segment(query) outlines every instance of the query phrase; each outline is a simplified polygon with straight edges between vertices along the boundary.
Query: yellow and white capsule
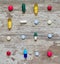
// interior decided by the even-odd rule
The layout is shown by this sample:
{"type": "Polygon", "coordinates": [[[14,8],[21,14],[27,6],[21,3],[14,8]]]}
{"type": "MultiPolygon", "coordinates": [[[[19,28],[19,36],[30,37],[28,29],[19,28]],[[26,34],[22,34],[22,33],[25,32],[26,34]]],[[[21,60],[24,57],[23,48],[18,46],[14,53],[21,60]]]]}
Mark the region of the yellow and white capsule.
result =
{"type": "Polygon", "coordinates": [[[35,2],[33,10],[35,15],[39,14],[38,13],[38,4],[36,3],[35,2]]]}
{"type": "Polygon", "coordinates": [[[8,20],[8,29],[10,30],[12,27],[12,21],[10,17],[8,20]]]}

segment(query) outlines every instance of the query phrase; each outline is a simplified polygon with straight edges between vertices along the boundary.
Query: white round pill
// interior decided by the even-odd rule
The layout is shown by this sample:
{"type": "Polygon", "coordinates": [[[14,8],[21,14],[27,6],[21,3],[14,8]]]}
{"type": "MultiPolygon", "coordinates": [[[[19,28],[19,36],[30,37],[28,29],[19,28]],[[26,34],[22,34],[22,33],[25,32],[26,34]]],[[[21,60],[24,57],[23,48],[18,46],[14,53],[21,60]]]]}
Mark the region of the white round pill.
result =
{"type": "Polygon", "coordinates": [[[48,38],[51,39],[52,38],[52,34],[48,34],[48,38]]]}
{"type": "Polygon", "coordinates": [[[7,40],[10,41],[11,39],[11,37],[9,36],[7,36],[7,40]]]}
{"type": "Polygon", "coordinates": [[[27,37],[24,35],[21,36],[22,40],[23,40],[27,37]]]}
{"type": "Polygon", "coordinates": [[[47,23],[49,24],[47,25],[49,25],[53,24],[52,23],[51,19],[50,21],[49,19],[47,23]]]}
{"type": "Polygon", "coordinates": [[[35,21],[34,21],[35,26],[36,25],[40,22],[36,19],[35,21]]]}
{"type": "Polygon", "coordinates": [[[35,56],[39,56],[39,52],[37,51],[35,51],[35,56]]]}

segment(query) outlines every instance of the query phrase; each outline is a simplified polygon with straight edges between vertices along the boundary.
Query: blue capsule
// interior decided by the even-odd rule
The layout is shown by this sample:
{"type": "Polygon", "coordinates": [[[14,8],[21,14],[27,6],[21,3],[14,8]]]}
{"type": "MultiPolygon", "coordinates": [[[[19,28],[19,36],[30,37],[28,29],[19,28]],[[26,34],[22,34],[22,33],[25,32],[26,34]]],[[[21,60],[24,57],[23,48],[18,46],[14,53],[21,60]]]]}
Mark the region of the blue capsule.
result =
{"type": "Polygon", "coordinates": [[[23,53],[24,55],[25,60],[27,57],[27,51],[28,50],[24,49],[23,53]]]}
{"type": "Polygon", "coordinates": [[[48,38],[51,39],[52,38],[52,34],[48,34],[48,38]]]}
{"type": "Polygon", "coordinates": [[[35,20],[34,23],[36,25],[38,25],[39,21],[37,20],[35,20]]]}

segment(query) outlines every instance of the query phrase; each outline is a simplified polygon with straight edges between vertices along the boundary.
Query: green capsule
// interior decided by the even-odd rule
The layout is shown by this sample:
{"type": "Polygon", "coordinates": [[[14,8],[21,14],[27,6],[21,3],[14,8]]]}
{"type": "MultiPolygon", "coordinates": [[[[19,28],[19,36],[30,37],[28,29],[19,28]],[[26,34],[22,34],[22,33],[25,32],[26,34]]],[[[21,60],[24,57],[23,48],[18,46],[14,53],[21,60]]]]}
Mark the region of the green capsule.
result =
{"type": "Polygon", "coordinates": [[[25,13],[26,11],[26,6],[23,2],[22,7],[22,12],[25,13]]]}
{"type": "Polygon", "coordinates": [[[34,32],[34,36],[38,36],[37,32],[34,32]]]}

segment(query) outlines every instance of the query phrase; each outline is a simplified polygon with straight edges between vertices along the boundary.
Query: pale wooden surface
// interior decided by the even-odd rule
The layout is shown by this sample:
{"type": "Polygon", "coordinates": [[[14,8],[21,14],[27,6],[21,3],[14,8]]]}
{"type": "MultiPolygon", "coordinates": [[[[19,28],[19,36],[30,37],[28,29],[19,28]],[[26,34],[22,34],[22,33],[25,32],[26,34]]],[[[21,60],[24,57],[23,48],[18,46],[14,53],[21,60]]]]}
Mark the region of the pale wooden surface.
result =
{"type": "Polygon", "coordinates": [[[23,63],[30,64],[59,64],[60,62],[60,0],[24,0],[26,1],[22,0],[0,0],[0,64],[25,64],[23,63]],[[35,16],[33,13],[33,6],[35,2],[37,2],[39,6],[39,11],[38,16],[35,16]],[[9,31],[7,27],[7,20],[10,16],[12,19],[13,25],[11,30],[9,31]],[[25,47],[28,51],[28,59],[26,60],[23,59],[23,51],[25,47]],[[26,8],[27,10],[25,14],[22,14],[21,8],[21,4],[23,3],[26,3],[26,8]],[[53,57],[52,58],[48,58],[46,55],[47,50],[52,50],[53,53],[53,57]],[[5,53],[6,53],[7,50],[10,50],[12,52],[12,56],[10,58],[7,58],[5,53]],[[38,32],[38,40],[35,42],[33,38],[33,36],[34,32],[38,32]],[[7,8],[8,6],[9,5],[13,5],[14,7],[14,11],[10,12],[9,12],[7,8]],[[53,10],[50,12],[48,12],[46,8],[47,8],[48,5],[52,5],[53,6],[53,10]],[[40,52],[40,56],[36,58],[34,55],[34,51],[38,51],[40,52]],[[27,24],[22,25],[20,24],[20,20],[26,20],[28,21],[27,24]],[[48,39],[47,35],[49,34],[47,33],[52,33],[54,35],[52,39],[48,39]],[[22,34],[26,34],[27,37],[26,40],[22,40],[21,37],[22,34]],[[39,20],[39,24],[37,25],[38,26],[34,25],[34,20],[37,19],[39,20]],[[7,36],[11,36],[11,38],[12,38],[10,42],[9,43],[6,39],[7,36]],[[50,20],[53,22],[52,25],[48,26],[50,25],[47,25],[47,21],[50,20]],[[11,58],[12,57],[16,60],[14,61],[12,61],[11,58]],[[15,55],[13,55],[13,52],[16,51],[15,55]],[[4,63],[3,61],[4,59],[4,63]],[[54,57],[55,56],[57,57],[54,57]]]}

